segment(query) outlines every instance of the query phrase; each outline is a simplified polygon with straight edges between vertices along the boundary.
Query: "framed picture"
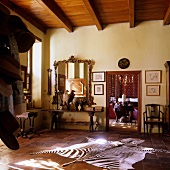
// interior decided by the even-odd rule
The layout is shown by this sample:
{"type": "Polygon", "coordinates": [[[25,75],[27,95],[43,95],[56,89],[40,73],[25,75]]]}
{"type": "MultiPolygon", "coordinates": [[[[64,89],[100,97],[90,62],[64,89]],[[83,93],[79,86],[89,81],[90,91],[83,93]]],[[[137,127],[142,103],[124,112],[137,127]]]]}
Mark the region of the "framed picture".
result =
{"type": "Polygon", "coordinates": [[[92,81],[95,82],[104,82],[105,80],[105,72],[92,72],[92,81]]]}
{"type": "Polygon", "coordinates": [[[21,65],[21,75],[23,82],[23,88],[27,88],[27,66],[25,66],[21,65]]]}
{"type": "Polygon", "coordinates": [[[104,85],[102,84],[95,84],[94,87],[94,95],[103,95],[104,93],[104,85]]]}
{"type": "Polygon", "coordinates": [[[159,96],[160,94],[160,85],[146,85],[146,95],[149,96],[159,96]]]}
{"type": "Polygon", "coordinates": [[[66,88],[70,93],[73,89],[75,92],[74,91],[75,97],[86,97],[86,79],[82,78],[78,78],[72,79],[74,78],[68,78],[70,79],[66,79],[66,88]]]}
{"type": "Polygon", "coordinates": [[[162,73],[162,71],[160,70],[149,70],[151,71],[147,70],[145,72],[145,83],[161,83],[162,73]]]}
{"type": "Polygon", "coordinates": [[[59,91],[64,90],[65,90],[65,75],[61,74],[58,74],[58,90],[61,90],[59,91]]]}

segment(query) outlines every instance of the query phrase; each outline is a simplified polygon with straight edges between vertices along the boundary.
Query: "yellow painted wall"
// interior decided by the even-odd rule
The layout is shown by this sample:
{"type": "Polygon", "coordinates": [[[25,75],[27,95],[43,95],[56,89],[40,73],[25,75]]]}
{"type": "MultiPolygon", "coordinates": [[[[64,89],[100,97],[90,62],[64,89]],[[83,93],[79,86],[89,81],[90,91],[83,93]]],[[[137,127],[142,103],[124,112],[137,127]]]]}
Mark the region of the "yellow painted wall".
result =
{"type": "MultiPolygon", "coordinates": [[[[68,59],[71,55],[82,58],[95,60],[95,65],[92,71],[123,71],[118,66],[118,62],[120,58],[127,57],[130,61],[130,67],[125,70],[142,70],[142,113],[144,110],[144,105],[148,103],[159,103],[165,105],[166,86],[165,81],[165,70],[164,63],[168,60],[170,60],[170,25],[164,27],[162,21],[151,21],[149,22],[143,22],[134,28],[129,28],[129,23],[118,24],[108,25],[103,31],[98,31],[95,26],[81,27],[75,29],[73,33],[69,33],[64,29],[49,29],[47,33],[46,40],[48,41],[50,62],[50,68],[54,70],[53,68],[53,64],[55,60],[59,60],[68,59]],[[151,97],[146,95],[145,70],[162,70],[162,80],[161,87],[160,96],[155,96],[151,97]]],[[[106,106],[106,88],[103,95],[98,95],[94,96],[94,101],[99,105],[106,106]]],[[[54,87],[54,74],[52,82],[54,87]]]]}
{"type": "MultiPolygon", "coordinates": [[[[36,68],[36,72],[38,73],[34,73],[35,75],[32,80],[33,84],[34,90],[36,93],[37,94],[33,96],[33,99],[35,102],[36,107],[38,108],[42,106],[41,98],[42,94],[42,86],[41,81],[37,81],[37,74],[39,74],[43,75],[47,74],[47,70],[44,70],[43,62],[44,64],[45,62],[47,67],[49,62],[49,61],[48,57],[45,57],[45,51],[47,51],[45,47],[45,34],[20,16],[19,16],[22,20],[26,25],[29,30],[37,37],[42,41],[42,52],[40,57],[42,57],[42,60],[38,60],[42,62],[42,65],[39,66],[39,62],[35,62],[33,63],[33,67],[36,68]]],[[[27,53],[20,53],[19,55],[20,57],[21,65],[27,65],[26,62],[27,61],[26,56],[27,53]]],[[[14,11],[10,10],[11,15],[19,15],[14,12],[14,11]]],[[[43,82],[47,80],[42,79],[43,82]]]]}
{"type": "MultiPolygon", "coordinates": [[[[121,71],[117,64],[119,60],[124,57],[128,58],[130,61],[130,67],[125,70],[142,70],[142,113],[144,110],[144,105],[147,103],[159,103],[164,105],[165,103],[166,88],[165,87],[165,70],[164,63],[168,60],[170,60],[170,25],[164,27],[162,21],[157,21],[143,22],[138,25],[134,28],[129,28],[129,23],[125,23],[109,25],[105,27],[103,31],[98,31],[96,27],[92,26],[75,28],[74,32],[72,33],[67,32],[65,29],[49,29],[46,34],[43,33],[21,17],[26,24],[28,28],[34,35],[42,40],[42,65],[39,71],[41,72],[42,78],[40,85],[35,86],[36,90],[41,93],[41,100],[42,108],[47,109],[52,108],[51,104],[54,93],[54,71],[53,64],[55,60],[59,60],[68,59],[71,55],[82,58],[87,59],[91,59],[95,60],[95,65],[92,71],[121,71]],[[162,70],[162,80],[161,87],[160,96],[154,96],[152,97],[146,96],[145,70],[162,70]],[[48,83],[48,76],[47,69],[53,69],[52,74],[52,95],[47,95],[48,83]]],[[[104,95],[98,95],[94,96],[94,100],[97,104],[106,107],[106,88],[104,91],[104,95]]],[[[105,125],[105,113],[102,114],[98,113],[100,123],[105,125]]],[[[16,14],[11,11],[11,14],[16,14]]],[[[106,85],[105,82],[102,84],[106,85]]]]}
{"type": "Polygon", "coordinates": [[[28,65],[28,59],[27,55],[28,57],[28,52],[24,52],[26,53],[21,53],[19,54],[20,60],[21,65],[26,66],[28,65]]]}

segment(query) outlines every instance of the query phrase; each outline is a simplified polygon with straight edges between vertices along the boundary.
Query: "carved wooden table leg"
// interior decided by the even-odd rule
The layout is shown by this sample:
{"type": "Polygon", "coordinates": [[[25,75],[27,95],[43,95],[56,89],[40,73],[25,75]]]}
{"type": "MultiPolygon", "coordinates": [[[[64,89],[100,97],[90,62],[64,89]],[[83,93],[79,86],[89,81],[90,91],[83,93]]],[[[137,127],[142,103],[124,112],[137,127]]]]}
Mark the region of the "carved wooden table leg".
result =
{"type": "Polygon", "coordinates": [[[88,113],[90,117],[89,131],[91,132],[95,131],[93,129],[93,117],[95,112],[93,110],[92,112],[88,112],[88,113]]]}

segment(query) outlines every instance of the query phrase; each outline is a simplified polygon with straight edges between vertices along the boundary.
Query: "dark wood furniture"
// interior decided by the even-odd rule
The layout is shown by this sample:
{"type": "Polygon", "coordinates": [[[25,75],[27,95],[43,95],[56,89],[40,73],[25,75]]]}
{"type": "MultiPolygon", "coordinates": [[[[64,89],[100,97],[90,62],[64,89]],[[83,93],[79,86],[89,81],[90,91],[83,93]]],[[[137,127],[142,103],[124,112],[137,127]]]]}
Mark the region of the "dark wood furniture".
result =
{"type": "Polygon", "coordinates": [[[94,131],[93,125],[94,126],[93,116],[94,116],[96,112],[103,112],[103,107],[102,110],[98,111],[93,110],[89,111],[91,110],[87,111],[88,110],[84,111],[73,111],[57,110],[48,110],[52,115],[51,126],[51,130],[53,130],[53,125],[55,125],[55,129],[59,129],[60,128],[61,118],[61,117],[64,113],[65,112],[74,112],[76,113],[87,112],[90,118],[89,123],[89,131],[92,132],[94,131]]]}
{"type": "Polygon", "coordinates": [[[116,119],[117,118],[114,108],[114,104],[111,102],[109,105],[109,119],[116,119]]]}
{"type": "Polygon", "coordinates": [[[36,135],[37,133],[34,127],[34,121],[35,121],[34,119],[38,116],[38,112],[26,112],[20,115],[16,115],[16,116],[19,120],[20,124],[20,132],[18,132],[18,136],[17,137],[21,136],[24,137],[28,137],[28,134],[31,134],[29,133],[33,134],[33,135],[30,136],[29,139],[32,138],[35,133],[36,135]],[[25,129],[25,123],[28,118],[29,120],[29,125],[30,125],[28,130],[25,129]]]}
{"type": "Polygon", "coordinates": [[[166,71],[166,114],[167,112],[166,117],[166,122],[168,126],[169,131],[168,129],[169,132],[170,130],[170,61],[168,61],[163,65],[165,65],[166,71]]]}
{"type": "Polygon", "coordinates": [[[161,105],[157,104],[149,104],[145,105],[145,112],[143,112],[143,116],[144,130],[144,135],[145,133],[145,127],[148,135],[149,124],[150,126],[150,134],[152,131],[152,129],[154,125],[157,125],[158,127],[158,131],[160,135],[160,129],[162,126],[162,132],[164,135],[165,120],[164,116],[166,115],[160,110],[161,105]]]}
{"type": "Polygon", "coordinates": [[[60,129],[61,118],[64,112],[63,110],[50,110],[48,111],[52,114],[51,125],[51,130],[53,130],[53,125],[55,125],[55,130],[60,129]]]}
{"type": "Polygon", "coordinates": [[[118,105],[118,106],[116,109],[115,107],[116,117],[117,120],[123,117],[125,119],[122,121],[126,122],[124,123],[131,122],[131,115],[134,110],[133,105],[129,105],[127,103],[123,104],[118,105]]]}
{"type": "Polygon", "coordinates": [[[134,125],[138,125],[138,108],[136,107],[134,107],[134,109],[131,115],[131,124],[134,123],[136,124],[134,125]]]}

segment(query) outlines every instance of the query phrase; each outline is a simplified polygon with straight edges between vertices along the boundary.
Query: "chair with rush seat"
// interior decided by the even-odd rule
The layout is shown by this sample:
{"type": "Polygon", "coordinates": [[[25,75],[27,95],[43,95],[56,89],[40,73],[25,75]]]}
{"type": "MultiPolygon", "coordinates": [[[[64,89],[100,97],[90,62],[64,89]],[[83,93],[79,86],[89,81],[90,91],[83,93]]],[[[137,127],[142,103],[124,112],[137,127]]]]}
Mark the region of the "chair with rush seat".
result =
{"type": "Polygon", "coordinates": [[[160,107],[160,104],[149,104],[145,105],[145,112],[143,112],[143,116],[144,130],[144,135],[145,133],[145,127],[147,131],[147,135],[148,133],[148,129],[150,124],[150,134],[152,131],[152,129],[154,125],[157,125],[158,127],[158,132],[160,135],[160,130],[162,126],[162,132],[164,135],[164,128],[165,120],[164,116],[165,116],[163,112],[160,109],[161,105],[160,107]]]}

